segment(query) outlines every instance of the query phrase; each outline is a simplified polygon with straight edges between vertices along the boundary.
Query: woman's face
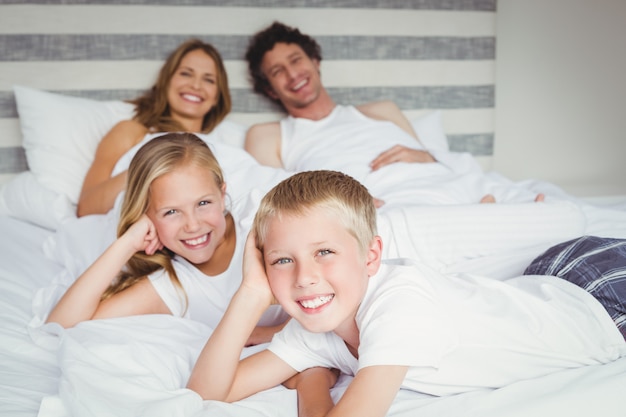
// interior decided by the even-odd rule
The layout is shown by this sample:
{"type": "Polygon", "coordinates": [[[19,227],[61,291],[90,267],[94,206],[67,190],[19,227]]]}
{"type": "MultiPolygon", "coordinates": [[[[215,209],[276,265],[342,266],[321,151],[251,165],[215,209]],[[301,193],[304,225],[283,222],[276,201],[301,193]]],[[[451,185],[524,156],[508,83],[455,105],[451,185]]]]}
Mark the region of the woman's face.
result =
{"type": "Polygon", "coordinates": [[[150,187],[150,201],[147,214],[155,225],[160,240],[163,245],[175,253],[185,258],[201,270],[210,263],[215,253],[223,243],[226,230],[225,207],[225,185],[219,187],[216,183],[213,174],[209,169],[192,164],[185,164],[172,171],[154,180],[150,187]]]}
{"type": "Polygon", "coordinates": [[[181,61],[179,66],[175,71],[169,83],[167,97],[171,112],[171,116],[182,124],[190,131],[201,131],[202,121],[204,117],[217,103],[219,95],[217,67],[213,59],[201,49],[196,49],[186,54],[181,61]]]}

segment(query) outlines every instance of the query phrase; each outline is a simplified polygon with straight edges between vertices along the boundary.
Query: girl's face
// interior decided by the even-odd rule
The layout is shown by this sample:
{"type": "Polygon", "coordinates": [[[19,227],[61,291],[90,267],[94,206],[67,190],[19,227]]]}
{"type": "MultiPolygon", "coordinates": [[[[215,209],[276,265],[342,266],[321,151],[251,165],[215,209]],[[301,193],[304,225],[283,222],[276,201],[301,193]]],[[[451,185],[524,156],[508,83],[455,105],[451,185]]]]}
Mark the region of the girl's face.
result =
{"type": "Polygon", "coordinates": [[[225,207],[225,185],[218,187],[211,171],[196,164],[184,164],[174,170],[156,179],[150,186],[150,201],[147,214],[155,225],[159,237],[163,245],[175,253],[185,258],[201,270],[210,269],[213,256],[223,243],[226,230],[225,207]]]}
{"type": "Polygon", "coordinates": [[[174,73],[169,83],[167,97],[172,117],[193,131],[199,131],[204,117],[218,101],[219,92],[217,82],[217,70],[214,60],[201,49],[197,49],[186,54],[182,59],[179,66],[174,73]],[[188,123],[199,124],[191,129],[188,123]]]}

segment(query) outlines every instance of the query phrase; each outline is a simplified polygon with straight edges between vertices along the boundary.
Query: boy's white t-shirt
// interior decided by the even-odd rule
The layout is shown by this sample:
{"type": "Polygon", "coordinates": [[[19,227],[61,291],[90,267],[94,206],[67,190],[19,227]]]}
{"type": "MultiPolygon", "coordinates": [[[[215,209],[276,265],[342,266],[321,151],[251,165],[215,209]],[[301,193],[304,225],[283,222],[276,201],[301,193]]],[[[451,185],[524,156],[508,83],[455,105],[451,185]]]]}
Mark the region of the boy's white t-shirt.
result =
{"type": "Polygon", "coordinates": [[[359,360],[351,355],[342,339],[333,333],[309,333],[293,319],[272,341],[268,349],[298,371],[315,366],[333,367],[353,376],[362,368],[377,365],[396,365],[409,366],[402,388],[440,396],[485,388],[501,387],[519,380],[534,378],[563,369],[610,362],[626,354],[626,343],[607,313],[595,298],[580,288],[559,278],[546,276],[525,276],[503,281],[469,275],[445,276],[423,266],[382,265],[380,271],[370,279],[366,295],[357,312],[356,322],[360,332],[359,360]]]}

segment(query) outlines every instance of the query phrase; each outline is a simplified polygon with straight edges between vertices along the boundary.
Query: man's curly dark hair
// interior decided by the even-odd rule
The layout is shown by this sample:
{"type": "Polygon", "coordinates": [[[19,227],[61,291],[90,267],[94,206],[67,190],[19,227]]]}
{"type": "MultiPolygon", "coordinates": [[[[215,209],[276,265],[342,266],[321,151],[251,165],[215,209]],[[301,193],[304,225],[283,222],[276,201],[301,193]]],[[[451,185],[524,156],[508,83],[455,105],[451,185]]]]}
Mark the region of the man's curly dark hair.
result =
{"type": "Polygon", "coordinates": [[[271,87],[268,80],[261,70],[261,63],[266,52],[272,50],[277,43],[296,44],[300,46],[310,59],[322,60],[320,45],[311,37],[302,33],[296,28],[288,26],[276,20],[272,25],[254,35],[250,41],[245,56],[248,63],[249,74],[252,80],[254,91],[267,97],[275,101],[280,105],[280,101],[273,98],[267,93],[271,87]]]}

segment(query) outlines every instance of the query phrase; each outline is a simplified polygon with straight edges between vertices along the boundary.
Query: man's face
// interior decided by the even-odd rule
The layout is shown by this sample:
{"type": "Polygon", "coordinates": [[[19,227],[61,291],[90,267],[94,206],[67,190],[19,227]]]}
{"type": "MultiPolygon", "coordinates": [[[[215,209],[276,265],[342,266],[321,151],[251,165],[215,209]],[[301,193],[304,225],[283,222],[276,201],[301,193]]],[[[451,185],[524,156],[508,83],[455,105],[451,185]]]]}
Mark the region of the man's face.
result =
{"type": "Polygon", "coordinates": [[[277,43],[272,50],[265,53],[260,68],[268,80],[271,87],[268,93],[271,97],[280,101],[289,113],[292,108],[302,109],[314,102],[319,97],[322,87],[319,69],[320,65],[318,60],[311,59],[298,44],[277,43]]]}

